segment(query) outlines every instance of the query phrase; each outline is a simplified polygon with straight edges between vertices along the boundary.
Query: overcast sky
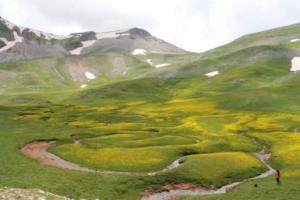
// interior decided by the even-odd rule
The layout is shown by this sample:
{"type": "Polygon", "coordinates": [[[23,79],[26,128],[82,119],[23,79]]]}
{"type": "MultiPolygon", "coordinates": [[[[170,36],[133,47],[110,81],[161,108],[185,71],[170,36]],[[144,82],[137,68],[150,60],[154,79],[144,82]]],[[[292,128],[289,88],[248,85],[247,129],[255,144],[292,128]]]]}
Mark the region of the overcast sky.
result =
{"type": "Polygon", "coordinates": [[[242,35],[275,27],[287,25],[300,22],[300,0],[0,0],[0,15],[3,17],[16,24],[41,30],[47,32],[58,34],[68,34],[74,32],[78,32],[92,30],[102,32],[135,27],[144,28],[154,35],[187,50],[201,52],[226,43],[242,35]]]}

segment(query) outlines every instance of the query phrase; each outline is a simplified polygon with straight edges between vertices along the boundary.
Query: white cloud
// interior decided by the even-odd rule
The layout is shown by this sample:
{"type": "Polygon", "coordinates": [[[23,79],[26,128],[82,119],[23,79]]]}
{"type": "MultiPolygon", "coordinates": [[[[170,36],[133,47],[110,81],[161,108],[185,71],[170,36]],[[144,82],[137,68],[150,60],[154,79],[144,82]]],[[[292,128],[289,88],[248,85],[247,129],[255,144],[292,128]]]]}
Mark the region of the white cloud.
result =
{"type": "Polygon", "coordinates": [[[203,51],[226,43],[244,34],[263,30],[274,27],[286,25],[300,21],[300,16],[298,12],[300,8],[300,2],[296,0],[266,0],[262,1],[256,0],[168,0],[60,0],[43,1],[39,0],[0,0],[0,15],[17,24],[59,34],[92,30],[99,31],[108,31],[133,27],[138,27],[146,29],[155,35],[188,50],[195,51],[203,51]]]}

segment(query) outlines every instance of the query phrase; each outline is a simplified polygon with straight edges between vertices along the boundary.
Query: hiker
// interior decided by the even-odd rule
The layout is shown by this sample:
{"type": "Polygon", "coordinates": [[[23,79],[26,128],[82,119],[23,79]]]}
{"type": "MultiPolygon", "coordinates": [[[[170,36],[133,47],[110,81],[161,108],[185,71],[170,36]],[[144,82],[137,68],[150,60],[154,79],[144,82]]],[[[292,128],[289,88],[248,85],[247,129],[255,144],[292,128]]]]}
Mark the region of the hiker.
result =
{"type": "Polygon", "coordinates": [[[281,179],[280,181],[281,175],[280,170],[277,169],[275,173],[277,185],[280,185],[281,183],[281,179]]]}

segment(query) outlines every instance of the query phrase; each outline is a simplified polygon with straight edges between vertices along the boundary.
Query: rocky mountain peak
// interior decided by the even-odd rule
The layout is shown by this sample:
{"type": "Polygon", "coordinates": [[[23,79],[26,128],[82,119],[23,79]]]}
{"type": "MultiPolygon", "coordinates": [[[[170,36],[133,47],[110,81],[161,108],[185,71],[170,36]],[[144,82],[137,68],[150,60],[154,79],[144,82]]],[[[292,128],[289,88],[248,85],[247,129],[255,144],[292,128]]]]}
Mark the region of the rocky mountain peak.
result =
{"type": "Polygon", "coordinates": [[[132,53],[131,52],[137,49],[142,49],[150,52],[173,53],[183,52],[183,50],[171,44],[152,36],[148,31],[140,28],[134,28],[123,30],[108,32],[99,32],[91,31],[79,33],[75,33],[65,36],[60,36],[29,28],[18,26],[1,17],[0,18],[0,62],[7,61],[24,60],[42,57],[57,56],[80,55],[92,53],[98,51],[104,52],[118,50],[132,53]]]}
{"type": "Polygon", "coordinates": [[[132,28],[128,30],[128,32],[132,37],[137,38],[143,38],[150,37],[151,35],[149,32],[143,29],[139,28],[132,28]]]}

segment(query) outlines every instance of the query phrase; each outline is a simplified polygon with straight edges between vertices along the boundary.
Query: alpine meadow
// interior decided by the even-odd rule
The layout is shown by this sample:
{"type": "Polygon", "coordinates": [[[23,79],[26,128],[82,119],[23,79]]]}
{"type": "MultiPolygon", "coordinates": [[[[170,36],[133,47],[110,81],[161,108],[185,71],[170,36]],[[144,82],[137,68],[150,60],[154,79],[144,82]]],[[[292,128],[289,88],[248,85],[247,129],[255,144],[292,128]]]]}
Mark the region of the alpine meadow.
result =
{"type": "Polygon", "coordinates": [[[0,19],[0,199],[43,200],[81,199],[92,200],[282,200],[298,200],[300,195],[300,73],[300,24],[296,24],[243,36],[227,44],[202,53],[189,52],[165,41],[140,28],[133,28],[109,32],[98,32],[92,31],[61,36],[19,26],[1,17],[0,19]]]}

